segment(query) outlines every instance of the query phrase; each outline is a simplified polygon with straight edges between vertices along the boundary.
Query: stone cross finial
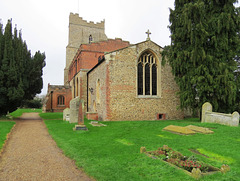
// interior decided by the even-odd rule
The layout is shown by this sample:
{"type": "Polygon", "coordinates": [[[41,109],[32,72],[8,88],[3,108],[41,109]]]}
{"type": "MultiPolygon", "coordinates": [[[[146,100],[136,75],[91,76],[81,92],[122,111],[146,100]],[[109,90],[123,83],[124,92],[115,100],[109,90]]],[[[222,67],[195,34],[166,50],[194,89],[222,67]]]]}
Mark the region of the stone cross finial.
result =
{"type": "Polygon", "coordinates": [[[150,40],[150,35],[151,33],[148,28],[148,31],[145,33],[148,35],[147,40],[150,40]]]}

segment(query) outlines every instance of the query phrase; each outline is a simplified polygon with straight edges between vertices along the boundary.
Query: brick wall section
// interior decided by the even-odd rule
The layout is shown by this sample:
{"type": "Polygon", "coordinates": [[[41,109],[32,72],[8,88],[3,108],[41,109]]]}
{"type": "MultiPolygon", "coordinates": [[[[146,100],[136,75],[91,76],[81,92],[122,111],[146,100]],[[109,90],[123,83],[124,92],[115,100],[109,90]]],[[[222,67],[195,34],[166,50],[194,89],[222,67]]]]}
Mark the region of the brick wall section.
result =
{"type": "Polygon", "coordinates": [[[129,42],[125,41],[120,40],[122,39],[116,38],[118,39],[108,39],[107,41],[103,41],[95,43],[87,44],[82,44],[79,49],[71,63],[69,69],[68,77],[70,82],[76,74],[78,72],[82,69],[89,69],[89,70],[95,66],[98,62],[98,57],[104,55],[104,52],[109,52],[129,46],[129,42]]]}
{"type": "MultiPolygon", "coordinates": [[[[86,44],[82,44],[79,49],[72,62],[70,67],[68,76],[70,85],[72,88],[72,96],[74,99],[74,91],[75,93],[75,98],[77,94],[76,92],[77,88],[76,87],[77,83],[76,82],[78,77],[79,83],[78,94],[80,98],[84,100],[85,104],[85,113],[87,110],[87,74],[86,76],[87,71],[93,68],[98,62],[98,58],[99,56],[103,56],[105,51],[106,52],[111,51],[129,46],[129,42],[123,41],[120,39],[114,39],[116,40],[109,39],[109,40],[96,43],[86,44]],[[74,80],[75,82],[75,89],[74,86],[74,80]],[[74,79],[75,76],[75,81],[74,79]]],[[[100,116],[99,119],[102,119],[102,116],[100,116]]]]}
{"type": "Polygon", "coordinates": [[[71,92],[71,88],[68,86],[62,86],[50,85],[49,83],[48,87],[48,91],[46,99],[45,108],[44,108],[46,112],[64,112],[62,111],[66,108],[69,108],[69,104],[71,99],[72,99],[71,92]],[[60,96],[60,95],[64,96],[65,101],[65,105],[58,105],[58,96],[60,96]]]}
{"type": "MultiPolygon", "coordinates": [[[[104,97],[106,97],[106,101],[105,105],[99,106],[98,113],[98,117],[102,116],[106,120],[113,121],[136,120],[157,120],[157,114],[166,114],[166,119],[182,119],[184,115],[182,111],[176,108],[180,105],[180,101],[176,94],[179,89],[171,72],[171,67],[167,64],[164,66],[161,65],[161,54],[162,48],[153,42],[151,41],[147,41],[110,53],[105,55],[106,61],[94,70],[89,73],[89,84],[95,81],[97,76],[102,72],[102,66],[109,67],[109,79],[104,79],[104,77],[98,77],[102,80],[107,80],[106,86],[109,90],[100,94],[104,97]],[[137,94],[137,62],[139,57],[145,50],[150,50],[158,59],[158,72],[160,75],[160,79],[158,79],[160,86],[158,90],[158,97],[153,98],[140,98],[137,94]],[[109,95],[106,95],[108,91],[109,95]]],[[[95,99],[94,94],[91,100],[95,99]]]]}

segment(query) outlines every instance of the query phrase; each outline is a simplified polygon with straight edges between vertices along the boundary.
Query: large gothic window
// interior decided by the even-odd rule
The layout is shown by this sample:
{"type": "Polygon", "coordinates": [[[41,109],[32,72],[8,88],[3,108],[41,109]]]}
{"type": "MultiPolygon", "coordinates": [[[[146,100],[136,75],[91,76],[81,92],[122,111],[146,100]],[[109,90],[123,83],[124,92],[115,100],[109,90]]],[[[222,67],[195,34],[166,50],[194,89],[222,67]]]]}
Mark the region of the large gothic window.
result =
{"type": "Polygon", "coordinates": [[[58,99],[58,105],[65,105],[65,99],[63,95],[59,95],[61,96],[58,96],[57,101],[58,99]]]}
{"type": "Polygon", "coordinates": [[[138,85],[137,89],[138,95],[155,96],[157,95],[157,64],[156,59],[153,54],[148,51],[147,51],[139,58],[137,68],[137,79],[138,85]]]}

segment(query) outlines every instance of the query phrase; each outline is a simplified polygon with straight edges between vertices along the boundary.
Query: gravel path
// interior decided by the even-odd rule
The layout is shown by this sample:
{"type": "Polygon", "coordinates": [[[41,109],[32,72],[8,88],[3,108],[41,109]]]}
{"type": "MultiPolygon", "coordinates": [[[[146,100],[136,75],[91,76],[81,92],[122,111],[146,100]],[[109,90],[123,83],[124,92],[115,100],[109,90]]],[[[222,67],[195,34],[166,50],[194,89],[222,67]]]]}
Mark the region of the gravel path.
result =
{"type": "Polygon", "coordinates": [[[76,167],[73,161],[63,155],[62,151],[58,148],[54,140],[50,136],[44,123],[38,115],[38,113],[24,113],[19,120],[16,120],[16,125],[8,141],[5,149],[0,160],[0,181],[44,181],[88,181],[93,180],[76,167]]]}

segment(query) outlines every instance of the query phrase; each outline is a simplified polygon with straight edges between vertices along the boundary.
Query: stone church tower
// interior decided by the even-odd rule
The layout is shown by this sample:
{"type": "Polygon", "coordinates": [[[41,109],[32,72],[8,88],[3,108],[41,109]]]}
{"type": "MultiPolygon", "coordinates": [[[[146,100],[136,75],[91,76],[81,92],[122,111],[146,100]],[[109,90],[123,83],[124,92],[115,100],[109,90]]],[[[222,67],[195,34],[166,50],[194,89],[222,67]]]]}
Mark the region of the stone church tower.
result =
{"type": "Polygon", "coordinates": [[[64,70],[64,85],[68,85],[69,81],[68,78],[69,66],[73,60],[73,59],[77,52],[81,44],[88,44],[92,42],[97,42],[105,40],[107,40],[107,37],[105,33],[105,21],[101,21],[100,23],[88,22],[84,20],[77,14],[70,13],[69,20],[69,31],[68,44],[66,48],[66,66],[64,70]]]}

